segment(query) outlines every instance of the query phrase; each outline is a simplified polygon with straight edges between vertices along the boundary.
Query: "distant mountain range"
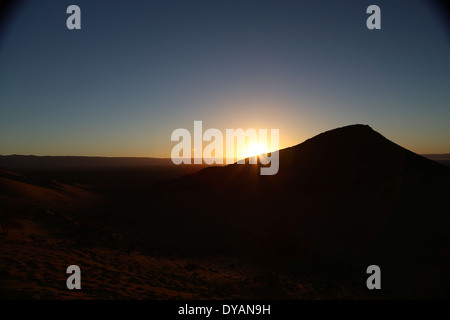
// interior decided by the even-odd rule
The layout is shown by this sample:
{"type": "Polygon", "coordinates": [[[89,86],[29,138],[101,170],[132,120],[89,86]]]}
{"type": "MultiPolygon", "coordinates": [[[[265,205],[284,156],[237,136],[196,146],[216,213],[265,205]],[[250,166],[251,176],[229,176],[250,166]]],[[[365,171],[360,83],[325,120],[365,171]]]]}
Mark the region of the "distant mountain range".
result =
{"type": "MultiPolygon", "coordinates": [[[[0,168],[72,168],[119,167],[160,166],[173,165],[172,159],[168,158],[140,157],[112,157],[90,156],[46,156],[24,155],[15,155],[0,155],[0,168]]],[[[448,165],[450,165],[450,154],[423,154],[422,156],[435,161],[448,165]]]]}
{"type": "Polygon", "coordinates": [[[450,154],[446,153],[448,154],[423,154],[421,155],[432,160],[450,160],[450,154]]]}
{"type": "Polygon", "coordinates": [[[161,158],[131,157],[99,157],[77,156],[45,156],[23,155],[10,155],[4,156],[0,155],[0,167],[5,168],[76,168],[99,167],[114,167],[137,166],[170,165],[172,164],[171,159],[161,158]]]}

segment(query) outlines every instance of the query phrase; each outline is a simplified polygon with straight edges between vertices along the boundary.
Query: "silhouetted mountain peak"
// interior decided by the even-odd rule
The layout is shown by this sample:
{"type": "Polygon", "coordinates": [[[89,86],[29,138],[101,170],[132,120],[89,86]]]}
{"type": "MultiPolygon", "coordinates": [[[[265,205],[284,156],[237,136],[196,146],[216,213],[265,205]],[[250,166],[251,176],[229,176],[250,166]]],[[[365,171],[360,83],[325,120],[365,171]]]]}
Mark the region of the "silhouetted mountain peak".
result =
{"type": "Polygon", "coordinates": [[[377,132],[372,129],[369,125],[365,124],[351,124],[353,125],[349,125],[329,130],[322,133],[310,139],[312,139],[321,136],[325,136],[335,134],[343,134],[354,135],[361,134],[365,135],[378,134],[377,132]]]}
{"type": "Polygon", "coordinates": [[[374,130],[369,125],[359,124],[354,124],[330,130],[313,137],[294,147],[295,148],[303,147],[309,144],[314,144],[318,148],[341,148],[344,146],[360,146],[364,143],[369,144],[376,141],[380,142],[382,141],[386,142],[389,141],[380,134],[374,130]]]}
{"type": "MultiPolygon", "coordinates": [[[[313,137],[300,144],[279,151],[279,172],[273,176],[260,177],[258,170],[246,165],[237,164],[219,168],[207,168],[192,176],[195,181],[212,185],[219,184],[225,189],[231,187],[232,189],[249,188],[249,184],[269,179],[273,183],[279,184],[278,189],[297,190],[316,185],[321,187],[325,184],[331,189],[339,190],[350,185],[358,185],[363,181],[381,185],[387,181],[395,185],[401,180],[411,180],[418,185],[422,184],[421,177],[426,176],[433,182],[437,177],[450,175],[447,167],[416,154],[402,147],[387,139],[368,125],[356,124],[330,130],[313,137]]],[[[270,184],[266,186],[258,185],[259,189],[270,188],[274,186],[270,184]]]]}
{"type": "Polygon", "coordinates": [[[389,140],[368,125],[356,124],[330,130],[313,137],[298,145],[280,151],[280,174],[283,167],[292,172],[299,172],[312,171],[319,172],[328,171],[334,175],[339,172],[349,176],[359,176],[368,171],[377,171],[381,174],[398,170],[403,171],[407,169],[411,172],[422,172],[430,170],[438,170],[444,172],[448,170],[439,164],[414,153],[400,146],[389,140]]]}

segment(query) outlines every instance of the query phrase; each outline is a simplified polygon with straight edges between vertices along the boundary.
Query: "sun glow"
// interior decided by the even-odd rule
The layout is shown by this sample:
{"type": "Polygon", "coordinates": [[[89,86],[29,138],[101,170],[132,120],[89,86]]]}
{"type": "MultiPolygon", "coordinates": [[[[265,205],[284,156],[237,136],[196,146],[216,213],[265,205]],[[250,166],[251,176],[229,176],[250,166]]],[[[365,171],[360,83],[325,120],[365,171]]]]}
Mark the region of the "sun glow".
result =
{"type": "Polygon", "coordinates": [[[268,153],[268,150],[266,145],[259,143],[255,143],[257,144],[251,144],[248,146],[247,147],[245,151],[245,157],[251,157],[262,154],[268,153]]]}

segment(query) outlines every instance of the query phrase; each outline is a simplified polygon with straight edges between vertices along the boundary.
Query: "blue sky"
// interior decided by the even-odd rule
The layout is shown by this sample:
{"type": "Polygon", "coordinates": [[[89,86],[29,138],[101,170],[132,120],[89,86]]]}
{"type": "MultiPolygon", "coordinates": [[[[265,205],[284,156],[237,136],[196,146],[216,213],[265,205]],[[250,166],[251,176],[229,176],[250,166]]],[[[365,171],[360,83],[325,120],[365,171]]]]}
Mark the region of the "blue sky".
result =
{"type": "Polygon", "coordinates": [[[193,120],[202,120],[204,128],[280,128],[280,147],[295,145],[320,132],[354,123],[368,124],[391,140],[417,153],[450,153],[450,44],[445,22],[429,1],[382,1],[284,1],[213,0],[153,1],[49,1],[25,1],[17,7],[0,39],[0,154],[131,156],[169,157],[174,144],[170,140],[171,132],[177,128],[193,129],[193,120]],[[381,7],[381,30],[368,30],[366,9],[371,3],[381,7]],[[68,30],[66,8],[74,3],[81,8],[81,30],[68,30]]]}

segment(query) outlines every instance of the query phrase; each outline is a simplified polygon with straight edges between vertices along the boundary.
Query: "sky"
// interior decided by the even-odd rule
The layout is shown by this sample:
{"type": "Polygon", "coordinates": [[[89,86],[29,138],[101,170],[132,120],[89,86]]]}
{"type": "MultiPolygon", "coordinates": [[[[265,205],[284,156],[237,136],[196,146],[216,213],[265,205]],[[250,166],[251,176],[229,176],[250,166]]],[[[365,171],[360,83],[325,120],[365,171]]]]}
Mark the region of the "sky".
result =
{"type": "Polygon", "coordinates": [[[202,120],[204,129],[251,128],[279,129],[281,148],[292,146],[324,131],[351,124],[367,124],[390,140],[417,153],[450,153],[450,42],[448,24],[431,1],[399,0],[288,1],[284,0],[200,0],[164,1],[37,0],[24,1],[11,12],[0,35],[0,154],[169,157],[175,143],[170,140],[172,131],[183,127],[193,132],[194,120],[202,120]],[[367,7],[376,3],[381,9],[381,30],[370,30],[366,27],[367,7]],[[81,30],[68,30],[66,8],[73,3],[81,8],[81,30]]]}

